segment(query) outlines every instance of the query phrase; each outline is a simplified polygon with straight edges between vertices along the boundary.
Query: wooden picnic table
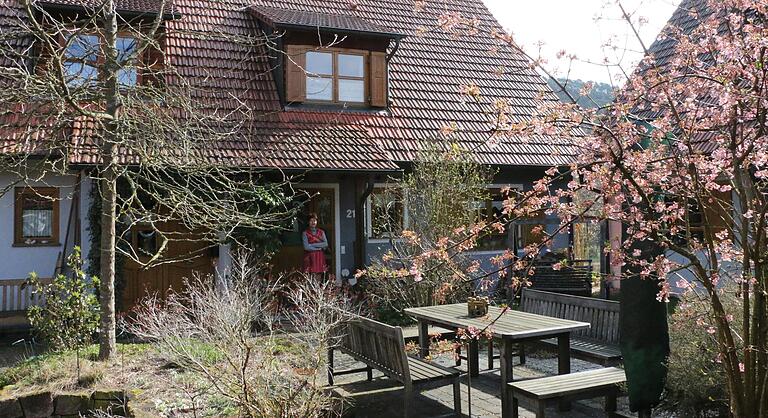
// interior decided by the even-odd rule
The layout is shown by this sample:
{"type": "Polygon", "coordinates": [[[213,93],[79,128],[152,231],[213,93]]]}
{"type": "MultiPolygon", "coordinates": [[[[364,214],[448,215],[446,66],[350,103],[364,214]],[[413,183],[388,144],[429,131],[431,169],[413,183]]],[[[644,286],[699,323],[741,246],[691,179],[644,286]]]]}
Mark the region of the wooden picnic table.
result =
{"type": "MultiPolygon", "coordinates": [[[[511,309],[489,306],[488,315],[481,317],[469,317],[466,303],[404,309],[406,313],[418,320],[420,355],[424,357],[429,354],[429,343],[428,328],[430,324],[447,328],[466,329],[472,327],[482,330],[487,328],[493,336],[501,340],[501,385],[502,417],[511,417],[511,402],[507,384],[513,380],[512,358],[515,344],[526,341],[557,338],[558,344],[558,374],[570,374],[570,336],[573,331],[589,328],[589,323],[563,319],[517,311],[511,309]]],[[[477,340],[471,340],[469,344],[468,362],[470,373],[476,377],[478,371],[478,347],[477,340]]]]}

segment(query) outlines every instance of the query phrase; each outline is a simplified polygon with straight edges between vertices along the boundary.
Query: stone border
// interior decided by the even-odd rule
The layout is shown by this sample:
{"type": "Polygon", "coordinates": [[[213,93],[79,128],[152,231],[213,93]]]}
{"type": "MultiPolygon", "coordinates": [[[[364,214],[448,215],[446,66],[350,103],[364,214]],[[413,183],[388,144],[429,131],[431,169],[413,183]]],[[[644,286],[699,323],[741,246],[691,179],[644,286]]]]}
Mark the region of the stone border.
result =
{"type": "Polygon", "coordinates": [[[101,411],[108,412],[114,415],[129,417],[133,416],[128,405],[129,397],[124,390],[97,390],[90,392],[67,393],[54,395],[50,392],[39,392],[18,397],[0,400],[0,417],[9,418],[16,418],[71,417],[75,418],[93,411],[101,411]]]}

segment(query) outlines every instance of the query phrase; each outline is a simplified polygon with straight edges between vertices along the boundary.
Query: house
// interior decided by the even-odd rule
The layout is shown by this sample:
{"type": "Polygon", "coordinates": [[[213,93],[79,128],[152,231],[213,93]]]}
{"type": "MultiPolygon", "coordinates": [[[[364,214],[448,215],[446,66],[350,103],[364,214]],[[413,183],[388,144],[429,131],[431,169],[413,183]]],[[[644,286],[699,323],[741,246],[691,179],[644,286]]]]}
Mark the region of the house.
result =
{"type": "MultiPolygon", "coordinates": [[[[763,196],[764,180],[757,173],[763,163],[757,156],[766,147],[759,126],[762,113],[747,98],[751,91],[745,75],[754,63],[741,61],[739,54],[749,55],[755,47],[746,40],[753,28],[765,29],[765,14],[748,3],[711,2],[704,0],[682,0],[657,38],[648,48],[646,56],[628,82],[623,105],[633,106],[629,118],[637,127],[637,135],[664,133],[660,138],[639,141],[643,147],[661,145],[677,162],[668,164],[673,175],[663,171],[662,181],[652,180],[662,206],[671,212],[676,209],[682,214],[679,219],[665,220],[662,232],[683,251],[676,251],[666,246],[664,257],[675,266],[665,277],[671,294],[680,294],[705,280],[701,271],[716,270],[711,277],[715,286],[724,286],[739,282],[749,269],[740,258],[729,254],[729,247],[738,248],[760,235],[755,228],[759,221],[752,220],[751,230],[747,226],[750,218],[759,219],[760,209],[744,217],[740,196],[763,196]],[[738,98],[746,104],[739,106],[741,113],[735,113],[729,99],[738,98]],[[731,167],[732,161],[750,162],[738,169],[731,167]],[[690,178],[707,178],[709,182],[696,184],[690,178]],[[714,245],[710,249],[708,234],[714,245]],[[732,87],[739,93],[729,94],[732,87]],[[703,266],[698,272],[695,264],[703,266]]],[[[622,229],[618,222],[612,222],[611,239],[615,249],[621,244],[622,229]]],[[[644,213],[646,221],[659,219],[664,208],[644,213]]],[[[621,268],[613,265],[613,272],[618,276],[621,268]]],[[[755,208],[765,208],[761,203],[752,203],[755,208]]],[[[755,85],[761,85],[763,79],[756,77],[755,85]]]]}
{"type": "MultiPolygon", "coordinates": [[[[529,187],[549,167],[566,164],[571,158],[570,138],[544,135],[526,137],[508,136],[492,141],[495,119],[492,111],[495,101],[507,102],[511,121],[529,119],[542,105],[558,99],[524,56],[489,34],[505,32],[480,0],[417,2],[402,0],[175,0],[172,12],[163,22],[162,65],[173,66],[192,86],[205,86],[213,103],[226,108],[227,92],[239,93],[259,113],[249,122],[254,128],[246,152],[236,146],[219,152],[237,153],[252,166],[303,175],[298,187],[313,196],[303,210],[317,212],[330,241],[330,270],[338,277],[349,277],[387,245],[371,225],[371,198],[391,177],[409,168],[422,142],[440,137],[442,128],[453,123],[453,137],[462,147],[473,150],[479,162],[495,166],[499,172],[490,187],[529,187]],[[201,35],[213,31],[238,36],[265,36],[271,40],[256,47],[207,39],[201,35]],[[468,19],[464,27],[440,20],[442,15],[468,19]]],[[[73,166],[82,168],[67,175],[13,186],[0,199],[0,312],[24,309],[28,302],[17,286],[31,270],[49,278],[60,265],[60,260],[77,243],[86,254],[93,245],[87,219],[92,186],[88,178],[89,155],[73,155],[73,166]],[[59,200],[37,200],[25,191],[31,188],[58,196],[59,200]]],[[[123,307],[131,307],[145,292],[177,286],[191,268],[222,272],[227,270],[228,247],[222,243],[217,253],[202,253],[194,266],[167,264],[146,270],[127,265],[123,307]]],[[[304,227],[301,220],[282,235],[282,248],[273,260],[276,269],[287,270],[300,266],[302,250],[300,232],[304,227]]],[[[514,230],[483,250],[488,257],[525,239],[521,230],[514,230]]],[[[118,9],[128,16],[152,14],[152,2],[118,1],[118,9]]],[[[92,0],[45,0],[47,10],[74,10],[92,0]]],[[[151,231],[137,228],[129,239],[134,246],[152,245],[151,231]]],[[[8,24],[14,5],[0,8],[0,24],[8,24]]],[[[126,84],[143,82],[135,74],[125,73],[126,84]]],[[[15,179],[0,173],[1,186],[9,186],[15,179]]],[[[562,236],[558,245],[567,246],[568,236],[562,236]]],[[[542,219],[554,230],[556,220],[542,219]]],[[[196,251],[188,248],[168,251],[196,251]]]]}

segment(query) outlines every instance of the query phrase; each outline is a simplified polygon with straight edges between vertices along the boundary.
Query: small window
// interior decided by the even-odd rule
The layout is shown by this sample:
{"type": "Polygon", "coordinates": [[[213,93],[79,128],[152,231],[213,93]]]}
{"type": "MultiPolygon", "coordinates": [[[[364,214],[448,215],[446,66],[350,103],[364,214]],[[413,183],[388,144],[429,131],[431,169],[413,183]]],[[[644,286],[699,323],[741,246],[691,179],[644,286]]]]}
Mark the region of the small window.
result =
{"type": "Polygon", "coordinates": [[[138,74],[135,62],[131,61],[131,56],[135,51],[137,47],[137,43],[135,39],[131,37],[118,37],[116,44],[118,52],[118,61],[121,67],[118,71],[118,82],[121,86],[128,87],[134,86],[137,84],[138,74]]]}
{"type": "Polygon", "coordinates": [[[96,81],[98,77],[99,45],[99,38],[95,35],[77,35],[68,37],[64,60],[64,68],[67,84],[71,86],[80,86],[92,83],[96,81]]]}
{"type": "Polygon", "coordinates": [[[370,218],[369,227],[369,238],[376,239],[384,239],[399,235],[406,226],[406,216],[403,199],[402,192],[394,189],[381,187],[375,187],[369,198],[369,214],[370,218]]]}
{"type": "Polygon", "coordinates": [[[58,239],[59,231],[59,199],[58,188],[15,188],[14,246],[46,246],[59,245],[58,239]]]}
{"type": "Polygon", "coordinates": [[[477,206],[478,212],[478,219],[490,223],[501,222],[505,227],[503,232],[492,229],[485,235],[478,240],[477,250],[482,251],[501,251],[509,248],[509,233],[507,229],[507,216],[503,214],[505,197],[499,188],[489,189],[489,199],[484,202],[479,202],[477,206]]]}
{"type": "MultiPolygon", "coordinates": [[[[103,63],[103,56],[101,50],[101,40],[98,35],[88,34],[70,36],[67,40],[64,59],[64,70],[68,86],[77,87],[92,84],[99,78],[98,66],[103,63]]],[[[119,36],[116,41],[118,60],[120,67],[117,74],[118,82],[122,87],[131,87],[136,85],[138,81],[138,71],[135,63],[131,58],[137,47],[137,42],[133,37],[125,36],[119,36]]]]}
{"type": "Polygon", "coordinates": [[[365,55],[349,54],[338,52],[327,52],[307,51],[306,56],[306,97],[308,101],[352,103],[362,103],[366,102],[365,91],[365,55]]]}

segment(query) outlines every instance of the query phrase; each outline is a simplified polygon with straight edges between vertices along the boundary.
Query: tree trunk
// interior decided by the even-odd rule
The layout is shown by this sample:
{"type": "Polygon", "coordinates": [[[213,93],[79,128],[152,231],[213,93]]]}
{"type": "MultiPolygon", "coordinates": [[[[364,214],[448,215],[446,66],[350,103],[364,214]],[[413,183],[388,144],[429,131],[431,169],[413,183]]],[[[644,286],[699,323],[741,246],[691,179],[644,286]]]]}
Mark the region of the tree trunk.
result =
{"type": "Polygon", "coordinates": [[[118,30],[115,0],[109,0],[104,7],[103,33],[104,37],[104,95],[107,112],[113,119],[106,121],[102,146],[102,162],[103,166],[101,184],[102,213],[101,218],[101,264],[100,269],[101,279],[100,292],[101,314],[101,327],[99,359],[108,360],[116,354],[115,311],[116,207],[118,174],[116,153],[118,116],[121,105],[117,75],[119,68],[116,44],[118,30]]]}
{"type": "Polygon", "coordinates": [[[101,310],[101,322],[99,356],[99,360],[107,360],[113,357],[116,351],[115,314],[115,241],[116,230],[115,226],[116,200],[116,173],[113,165],[109,165],[104,173],[104,178],[100,181],[102,213],[101,218],[100,298],[101,310]]]}

